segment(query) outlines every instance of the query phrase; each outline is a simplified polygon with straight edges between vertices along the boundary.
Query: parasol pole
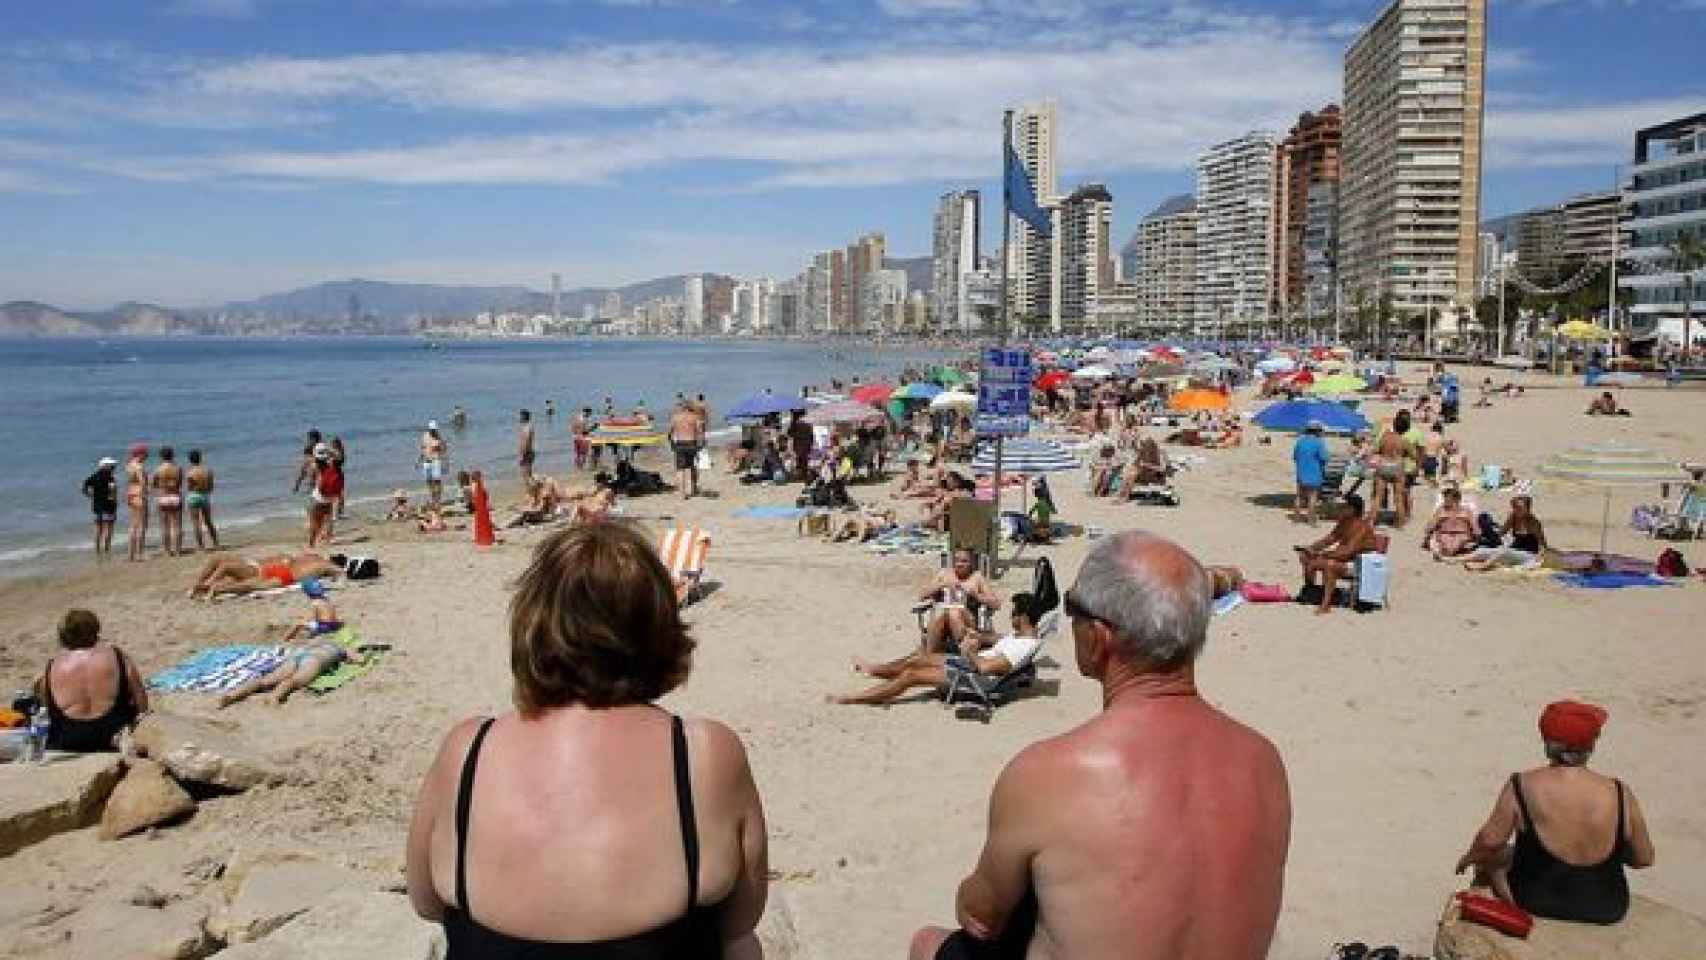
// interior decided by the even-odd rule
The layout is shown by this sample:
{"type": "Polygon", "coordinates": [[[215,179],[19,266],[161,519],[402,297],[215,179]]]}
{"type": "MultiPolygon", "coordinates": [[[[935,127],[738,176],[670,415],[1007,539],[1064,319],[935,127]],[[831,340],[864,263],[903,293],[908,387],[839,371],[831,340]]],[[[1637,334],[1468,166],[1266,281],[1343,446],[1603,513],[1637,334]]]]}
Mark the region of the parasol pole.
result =
{"type": "Polygon", "coordinates": [[[1606,486],[1604,496],[1604,503],[1602,515],[1602,533],[1600,551],[1601,559],[1605,556],[1607,548],[1607,542],[1611,496],[1611,488],[1606,486]]]}
{"type": "MultiPolygon", "coordinates": [[[[1012,128],[1013,110],[1004,110],[1004,143],[1002,155],[1003,177],[1003,232],[1001,297],[1002,301],[1001,319],[997,332],[997,346],[1005,347],[1010,314],[1010,292],[1008,288],[1008,266],[1011,256],[1011,193],[1007,167],[1012,151],[1012,128]]],[[[995,438],[995,470],[993,476],[993,494],[995,535],[991,539],[990,572],[992,576],[999,576],[999,566],[1004,443],[1002,433],[998,431],[995,438]]]]}

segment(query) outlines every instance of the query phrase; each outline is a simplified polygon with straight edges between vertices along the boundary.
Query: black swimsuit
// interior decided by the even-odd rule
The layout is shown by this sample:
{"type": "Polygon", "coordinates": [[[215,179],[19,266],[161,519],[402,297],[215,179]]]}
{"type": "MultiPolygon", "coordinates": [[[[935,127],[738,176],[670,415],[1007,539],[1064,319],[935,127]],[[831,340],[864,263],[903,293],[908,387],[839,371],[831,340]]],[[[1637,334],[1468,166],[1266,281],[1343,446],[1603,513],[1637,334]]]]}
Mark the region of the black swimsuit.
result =
{"type": "Polygon", "coordinates": [[[138,713],[130,687],[127,664],[124,655],[114,646],[118,669],[118,688],[112,705],[102,716],[90,719],[75,719],[65,714],[55,701],[51,685],[51,660],[43,678],[44,698],[50,721],[48,748],[72,752],[101,752],[116,750],[115,739],[119,732],[135,723],[138,713]]]}
{"type": "Polygon", "coordinates": [[[1626,836],[1623,787],[1617,780],[1618,808],[1615,843],[1610,854],[1600,863],[1582,867],[1564,862],[1548,851],[1538,834],[1523,793],[1519,775],[1513,774],[1511,782],[1523,822],[1519,824],[1508,880],[1513,897],[1521,907],[1538,916],[1583,923],[1610,924],[1622,920],[1629,906],[1629,892],[1623,866],[1629,860],[1630,846],[1626,836]]]}
{"type": "Polygon", "coordinates": [[[651,931],[613,940],[585,942],[537,941],[514,937],[483,926],[470,913],[465,866],[473,784],[481,745],[494,720],[485,719],[475,736],[463,765],[456,809],[457,853],[455,881],[457,906],[446,909],[443,922],[448,944],[447,960],[661,960],[665,958],[721,958],[722,941],[717,920],[718,906],[697,906],[699,851],[689,772],[687,746],[681,719],[671,716],[676,794],[688,881],[687,909],[681,917],[651,931]]]}

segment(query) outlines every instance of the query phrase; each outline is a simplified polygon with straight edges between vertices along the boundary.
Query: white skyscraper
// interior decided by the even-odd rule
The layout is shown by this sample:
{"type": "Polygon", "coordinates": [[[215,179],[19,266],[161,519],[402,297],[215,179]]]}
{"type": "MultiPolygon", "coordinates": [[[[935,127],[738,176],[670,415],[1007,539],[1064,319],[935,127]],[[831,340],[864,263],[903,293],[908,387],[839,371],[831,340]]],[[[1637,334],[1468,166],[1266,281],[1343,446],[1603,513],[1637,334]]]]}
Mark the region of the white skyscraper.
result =
{"type": "Polygon", "coordinates": [[[704,332],[704,283],[702,275],[692,275],[685,278],[684,287],[683,319],[684,333],[697,334],[704,332]]]}
{"type": "Polygon", "coordinates": [[[977,317],[968,302],[969,278],[978,268],[981,201],[977,190],[950,192],[942,195],[934,218],[931,305],[935,325],[940,330],[968,333],[977,328],[977,317]]]}
{"type": "Polygon", "coordinates": [[[1256,131],[1214,146],[1197,159],[1195,282],[1194,298],[1197,324],[1217,329],[1228,323],[1265,323],[1271,294],[1274,226],[1272,212],[1275,184],[1276,135],[1266,131],[1256,131]]]}
{"type": "Polygon", "coordinates": [[[1085,184],[1062,201],[1056,218],[1059,234],[1057,238],[1059,287],[1055,312],[1062,324],[1081,329],[1093,313],[1102,294],[1114,290],[1114,263],[1110,233],[1114,199],[1103,184],[1085,184]]]}
{"type": "MultiPolygon", "coordinates": [[[[1059,272],[1056,248],[1060,230],[1057,215],[1052,238],[1041,237],[1023,221],[1014,221],[1011,249],[1007,251],[1014,320],[1047,318],[1058,331],[1059,272]]],[[[1047,211],[1054,211],[1058,202],[1058,185],[1056,176],[1057,110],[1053,101],[1021,107],[1014,115],[1012,133],[1015,152],[1031,179],[1038,202],[1047,211]]]]}

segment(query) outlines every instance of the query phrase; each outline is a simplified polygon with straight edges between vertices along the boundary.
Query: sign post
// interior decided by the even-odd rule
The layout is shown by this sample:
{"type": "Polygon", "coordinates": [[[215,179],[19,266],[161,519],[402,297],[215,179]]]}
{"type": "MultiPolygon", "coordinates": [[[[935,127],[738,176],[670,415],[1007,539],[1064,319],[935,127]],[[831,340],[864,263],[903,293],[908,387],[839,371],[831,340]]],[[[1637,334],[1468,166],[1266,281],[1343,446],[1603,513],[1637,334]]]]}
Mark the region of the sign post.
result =
{"type": "MultiPolygon", "coordinates": [[[[993,498],[996,528],[1000,528],[1005,438],[1028,435],[1033,371],[1031,354],[1028,348],[1009,348],[1004,345],[985,349],[983,353],[979,379],[976,430],[978,438],[993,437],[995,441],[995,469],[993,477],[993,498]]],[[[1000,537],[996,536],[990,563],[992,575],[998,566],[1000,537]]]]}

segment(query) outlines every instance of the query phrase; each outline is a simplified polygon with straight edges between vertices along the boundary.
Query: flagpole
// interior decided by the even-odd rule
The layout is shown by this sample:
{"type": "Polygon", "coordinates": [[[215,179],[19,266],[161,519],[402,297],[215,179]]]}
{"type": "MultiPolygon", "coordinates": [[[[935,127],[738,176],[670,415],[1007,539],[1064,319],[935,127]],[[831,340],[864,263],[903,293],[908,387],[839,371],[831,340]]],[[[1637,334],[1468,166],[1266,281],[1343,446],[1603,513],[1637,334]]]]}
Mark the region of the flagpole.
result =
{"type": "MultiPolygon", "coordinates": [[[[1005,347],[1010,319],[1009,264],[1011,257],[1011,190],[1007,166],[1012,153],[1012,128],[1013,110],[1006,109],[1003,118],[1004,142],[1002,155],[1003,175],[1003,240],[1001,270],[1001,306],[1000,325],[997,332],[997,346],[1005,347]]],[[[994,535],[991,542],[990,573],[999,576],[999,560],[1002,523],[1001,506],[1004,441],[1003,433],[998,431],[995,438],[995,470],[993,475],[994,535]]]]}

